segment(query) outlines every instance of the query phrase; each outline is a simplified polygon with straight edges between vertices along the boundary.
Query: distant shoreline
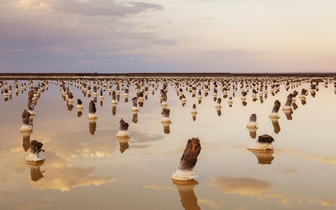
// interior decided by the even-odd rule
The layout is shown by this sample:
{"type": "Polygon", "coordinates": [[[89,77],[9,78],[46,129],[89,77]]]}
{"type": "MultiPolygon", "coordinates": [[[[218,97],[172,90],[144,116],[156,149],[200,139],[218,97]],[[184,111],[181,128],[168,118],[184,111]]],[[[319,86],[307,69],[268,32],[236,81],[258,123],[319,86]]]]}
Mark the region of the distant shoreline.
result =
{"type": "Polygon", "coordinates": [[[188,73],[184,72],[182,73],[0,73],[0,79],[56,79],[60,78],[65,79],[69,78],[70,79],[78,78],[83,79],[87,78],[92,79],[93,77],[101,79],[114,77],[118,78],[128,77],[126,78],[141,77],[238,77],[265,77],[263,76],[270,77],[335,77],[336,73],[214,73],[216,72],[208,73],[188,73]]]}

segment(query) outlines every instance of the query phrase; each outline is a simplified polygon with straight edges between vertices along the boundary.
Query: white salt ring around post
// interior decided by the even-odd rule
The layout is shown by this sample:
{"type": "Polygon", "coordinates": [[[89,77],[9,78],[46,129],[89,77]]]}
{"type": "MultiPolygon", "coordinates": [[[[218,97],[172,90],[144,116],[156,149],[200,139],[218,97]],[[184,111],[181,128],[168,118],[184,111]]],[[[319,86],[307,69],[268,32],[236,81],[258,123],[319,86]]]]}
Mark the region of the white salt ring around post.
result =
{"type": "Polygon", "coordinates": [[[274,119],[278,119],[281,117],[277,114],[279,113],[276,113],[272,112],[269,117],[269,118],[274,119]]]}
{"type": "Polygon", "coordinates": [[[196,109],[192,109],[191,114],[194,115],[198,114],[197,110],[196,109]]]}
{"type": "Polygon", "coordinates": [[[171,119],[167,117],[163,117],[162,121],[160,122],[164,125],[169,125],[173,123],[169,120],[171,119]]]}
{"type": "Polygon", "coordinates": [[[254,131],[258,129],[257,123],[255,122],[249,122],[246,127],[247,127],[247,129],[251,130],[249,131],[254,131]]]}
{"type": "Polygon", "coordinates": [[[41,153],[37,154],[29,153],[30,154],[26,157],[24,158],[29,162],[36,162],[43,161],[45,159],[45,155],[44,157],[41,153]]]}
{"type": "Polygon", "coordinates": [[[171,178],[174,180],[185,181],[193,180],[199,177],[199,176],[194,173],[196,172],[190,171],[177,169],[175,173],[173,173],[171,178]]]}
{"type": "Polygon", "coordinates": [[[257,141],[256,142],[247,147],[247,149],[252,150],[274,150],[274,146],[273,148],[272,144],[266,143],[261,143],[257,141]]]}
{"type": "Polygon", "coordinates": [[[95,114],[90,113],[88,116],[88,120],[91,121],[95,121],[97,118],[95,114]]]}
{"type": "Polygon", "coordinates": [[[33,127],[28,125],[22,125],[22,127],[20,129],[21,133],[31,133],[33,129],[33,127]]]}
{"type": "Polygon", "coordinates": [[[139,110],[137,107],[132,107],[131,111],[132,113],[136,113],[140,111],[139,110]]]}
{"type": "Polygon", "coordinates": [[[119,130],[116,134],[117,139],[129,139],[129,135],[127,131],[125,130],[119,130]]]}
{"type": "Polygon", "coordinates": [[[76,108],[78,111],[84,110],[83,109],[82,105],[77,105],[76,108]]]}
{"type": "Polygon", "coordinates": [[[292,110],[293,109],[289,106],[284,106],[282,110],[285,112],[283,113],[290,113],[292,110]]]}

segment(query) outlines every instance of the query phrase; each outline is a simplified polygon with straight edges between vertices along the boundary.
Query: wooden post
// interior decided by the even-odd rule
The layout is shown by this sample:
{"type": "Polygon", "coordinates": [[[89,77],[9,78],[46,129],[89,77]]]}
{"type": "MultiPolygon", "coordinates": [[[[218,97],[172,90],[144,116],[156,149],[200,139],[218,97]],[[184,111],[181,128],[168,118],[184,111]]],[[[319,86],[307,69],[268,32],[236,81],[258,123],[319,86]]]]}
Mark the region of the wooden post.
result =
{"type": "Polygon", "coordinates": [[[201,150],[201,147],[200,142],[198,138],[191,138],[193,139],[189,139],[183,154],[180,161],[179,169],[182,170],[187,170],[191,171],[193,169],[197,162],[197,158],[201,150]]]}

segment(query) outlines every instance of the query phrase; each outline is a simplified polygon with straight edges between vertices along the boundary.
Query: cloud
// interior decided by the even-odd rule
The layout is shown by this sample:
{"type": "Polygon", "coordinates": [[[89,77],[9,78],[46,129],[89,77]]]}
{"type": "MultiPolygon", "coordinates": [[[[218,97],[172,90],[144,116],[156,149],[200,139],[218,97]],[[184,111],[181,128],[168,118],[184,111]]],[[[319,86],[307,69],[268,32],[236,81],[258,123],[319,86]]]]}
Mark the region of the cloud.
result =
{"type": "Polygon", "coordinates": [[[253,56],[257,56],[269,54],[271,52],[261,51],[252,51],[240,49],[225,49],[227,50],[210,51],[206,52],[201,58],[205,59],[224,58],[245,58],[253,56]]]}
{"type": "Polygon", "coordinates": [[[142,2],[134,2],[132,1],[121,4],[116,1],[89,1],[83,2],[77,1],[59,0],[57,1],[51,1],[53,2],[57,2],[56,8],[58,8],[62,11],[67,12],[73,14],[73,13],[77,14],[93,16],[121,16],[131,14],[136,14],[142,12],[146,10],[159,10],[164,9],[162,5],[148,3],[142,2]]]}
{"type": "Polygon", "coordinates": [[[156,185],[143,185],[142,188],[150,189],[157,190],[162,190],[163,188],[163,187],[156,185]]]}
{"type": "Polygon", "coordinates": [[[212,179],[212,183],[211,185],[216,187],[221,191],[225,193],[233,194],[248,195],[260,195],[271,189],[271,183],[266,181],[249,178],[241,177],[242,178],[221,177],[217,177],[212,179]]]}
{"type": "Polygon", "coordinates": [[[320,158],[305,156],[300,156],[301,158],[306,159],[312,160],[324,163],[325,164],[336,164],[336,158],[320,158]]]}
{"type": "Polygon", "coordinates": [[[299,151],[288,149],[282,149],[278,151],[280,152],[290,154],[298,155],[301,158],[309,160],[312,160],[326,164],[336,164],[336,158],[321,158],[308,156],[307,153],[306,153],[299,151]]]}
{"type": "Polygon", "coordinates": [[[282,172],[285,174],[292,174],[297,172],[297,169],[295,168],[284,168],[282,172]]]}
{"type": "Polygon", "coordinates": [[[79,187],[84,187],[93,185],[98,186],[109,182],[113,182],[117,181],[117,178],[113,178],[109,176],[98,177],[93,175],[95,171],[93,167],[84,166],[72,167],[70,163],[61,159],[62,158],[58,157],[53,153],[48,153],[48,160],[45,164],[40,166],[40,171],[47,170],[43,174],[43,178],[42,178],[36,182],[31,182],[34,188],[39,189],[52,189],[64,191],[69,191],[74,188],[79,187]]]}
{"type": "Polygon", "coordinates": [[[63,168],[55,168],[52,170],[45,173],[43,178],[37,182],[31,182],[34,188],[39,189],[55,189],[63,191],[70,191],[72,188],[89,186],[94,185],[98,186],[108,182],[114,182],[118,180],[107,176],[105,177],[99,177],[93,176],[94,170],[92,167],[65,167],[63,168]]]}
{"type": "Polygon", "coordinates": [[[44,71],[48,65],[49,71],[57,72],[61,69],[82,69],[79,71],[87,71],[99,65],[101,71],[110,71],[109,66],[113,63],[115,72],[129,68],[142,66],[138,62],[147,63],[146,59],[153,58],[154,54],[150,49],[160,46],[172,46],[177,44],[175,40],[163,37],[152,28],[148,28],[148,24],[140,14],[150,10],[160,10],[164,8],[160,5],[142,2],[126,1],[96,1],[90,0],[86,1],[48,0],[30,0],[0,2],[0,62],[4,64],[2,70],[7,72],[14,71],[20,72],[35,71],[44,71]],[[102,60],[98,63],[92,62],[86,64],[86,60],[102,60]],[[135,57],[139,60],[134,62],[135,57]]]}
{"type": "Polygon", "coordinates": [[[203,204],[205,204],[209,206],[214,209],[218,209],[221,206],[226,204],[225,202],[221,201],[211,200],[203,198],[199,198],[198,201],[198,203],[203,204]]]}
{"type": "Polygon", "coordinates": [[[136,2],[132,1],[120,3],[121,2],[108,0],[102,0],[98,1],[92,0],[85,1],[73,0],[56,0],[58,1],[50,0],[22,0],[16,3],[16,8],[27,11],[41,11],[51,13],[53,12],[69,14],[75,14],[89,16],[122,16],[130,14],[136,14],[148,10],[159,10],[164,9],[162,5],[155,4],[142,2],[136,2]]]}
{"type": "Polygon", "coordinates": [[[34,204],[29,205],[25,206],[19,206],[18,208],[19,210],[23,210],[40,209],[46,209],[52,207],[51,200],[49,199],[42,199],[44,200],[35,201],[34,204]]]}
{"type": "Polygon", "coordinates": [[[336,201],[332,199],[327,198],[319,199],[313,199],[309,198],[311,199],[306,199],[311,203],[315,203],[319,204],[323,206],[336,206],[336,201]]]}

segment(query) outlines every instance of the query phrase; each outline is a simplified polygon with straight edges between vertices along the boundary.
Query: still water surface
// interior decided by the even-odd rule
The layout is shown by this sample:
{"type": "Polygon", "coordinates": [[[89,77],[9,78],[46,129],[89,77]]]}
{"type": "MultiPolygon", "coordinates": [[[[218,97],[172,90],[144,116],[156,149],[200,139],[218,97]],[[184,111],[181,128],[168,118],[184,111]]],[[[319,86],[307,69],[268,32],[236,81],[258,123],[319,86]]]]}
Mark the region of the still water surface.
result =
{"type": "MultiPolygon", "coordinates": [[[[94,97],[84,96],[81,90],[67,83],[66,85],[74,95],[74,108],[68,107],[55,81],[50,81],[48,89],[41,93],[36,106],[33,121],[34,130],[30,136],[20,133],[21,115],[27,104],[27,91],[19,92],[17,96],[14,90],[12,98],[6,101],[2,95],[0,102],[0,160],[0,209],[208,209],[336,209],[336,144],[335,139],[336,97],[332,82],[327,88],[321,83],[315,97],[308,95],[304,106],[296,96],[296,107],[290,121],[281,109],[286,101],[287,95],[295,89],[300,92],[302,88],[309,89],[309,82],[287,91],[285,85],[281,85],[280,92],[272,96],[269,90],[266,99],[252,101],[251,90],[247,97],[247,105],[243,107],[239,89],[234,95],[232,108],[227,104],[228,97],[222,100],[221,116],[218,115],[212,94],[213,83],[207,96],[200,102],[183,88],[187,101],[183,106],[173,86],[168,84],[167,105],[171,112],[169,131],[165,130],[161,122],[162,116],[159,96],[162,82],[153,94],[150,86],[148,98],[140,108],[136,120],[131,111],[132,103],[131,99],[135,96],[134,85],[130,89],[129,99],[127,103],[122,92],[114,115],[108,88],[104,93],[104,101],[97,100],[96,124],[90,126],[88,119],[88,104],[94,97]],[[184,184],[173,182],[171,176],[177,168],[188,139],[196,136],[201,140],[202,149],[194,170],[199,176],[198,181],[184,184]],[[274,153],[253,153],[245,148],[257,139],[252,139],[246,126],[252,113],[257,115],[258,130],[257,135],[270,134],[274,139],[274,153]],[[27,141],[28,139],[42,141],[46,161],[41,165],[27,165],[25,158],[28,154],[27,141]],[[121,117],[129,124],[130,141],[121,143],[116,138],[121,117]],[[276,131],[269,117],[275,100],[281,101],[279,125],[280,131],[276,131]],[[84,108],[80,117],[76,108],[76,99],[82,99],[84,108]],[[195,122],[192,118],[191,110],[195,102],[198,112],[195,122]]],[[[219,87],[218,96],[223,96],[219,87]]],[[[233,96],[232,92],[228,90],[228,96],[233,96]]],[[[15,81],[8,81],[9,86],[15,81]]],[[[17,81],[21,84],[28,81],[17,81]]]]}

